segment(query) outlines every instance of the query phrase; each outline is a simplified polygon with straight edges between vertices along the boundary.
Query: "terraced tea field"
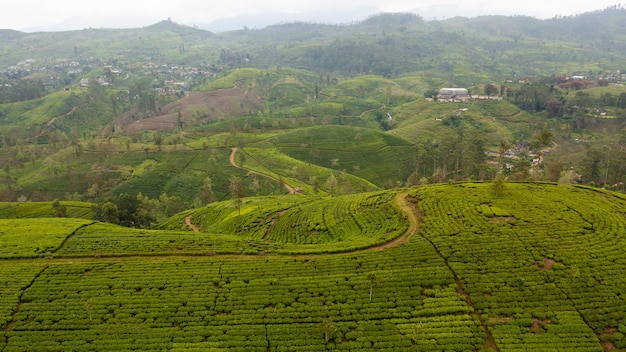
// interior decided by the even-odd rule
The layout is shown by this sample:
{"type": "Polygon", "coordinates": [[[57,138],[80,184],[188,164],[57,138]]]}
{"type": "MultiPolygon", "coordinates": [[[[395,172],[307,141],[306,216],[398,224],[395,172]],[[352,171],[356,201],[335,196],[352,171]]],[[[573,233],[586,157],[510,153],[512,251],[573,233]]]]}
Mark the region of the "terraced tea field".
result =
{"type": "Polygon", "coordinates": [[[6,220],[0,223],[0,241],[20,256],[4,256],[0,262],[0,351],[157,351],[322,351],[326,350],[377,351],[610,351],[626,349],[626,303],[623,298],[626,241],[625,196],[587,188],[546,184],[506,184],[506,194],[495,197],[490,184],[465,183],[321,199],[296,195],[245,200],[240,216],[230,201],[179,215],[158,231],[135,230],[81,220],[46,219],[47,225],[33,222],[20,238],[18,223],[32,220],[6,220]],[[49,239],[49,249],[43,254],[33,249],[32,236],[49,239]],[[185,231],[184,220],[190,214],[202,232],[185,231]]]}

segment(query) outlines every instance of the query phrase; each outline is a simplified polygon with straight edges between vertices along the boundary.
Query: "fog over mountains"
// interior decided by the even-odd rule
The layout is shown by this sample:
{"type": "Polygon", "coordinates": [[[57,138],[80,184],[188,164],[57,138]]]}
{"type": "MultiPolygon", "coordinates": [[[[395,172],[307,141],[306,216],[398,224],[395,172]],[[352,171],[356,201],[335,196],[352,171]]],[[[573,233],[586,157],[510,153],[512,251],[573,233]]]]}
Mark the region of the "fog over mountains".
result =
{"type": "MultiPolygon", "coordinates": [[[[522,15],[540,18],[550,18],[556,16],[579,14],[588,10],[578,10],[574,7],[559,7],[554,4],[538,8],[530,6],[522,10],[515,7],[473,6],[449,0],[444,2],[423,1],[392,9],[370,4],[340,4],[302,11],[283,9],[268,6],[265,10],[246,9],[230,14],[219,13],[200,9],[196,13],[181,8],[171,12],[165,11],[134,13],[130,11],[117,14],[92,12],[78,16],[74,13],[69,14],[67,18],[59,21],[57,17],[50,16],[39,20],[38,24],[32,25],[33,21],[24,23],[23,27],[13,25],[4,27],[0,23],[0,29],[15,29],[25,32],[52,32],[93,28],[136,28],[148,26],[163,20],[169,19],[177,23],[192,26],[213,32],[223,32],[242,29],[261,29],[274,24],[294,22],[306,22],[328,24],[348,24],[364,20],[368,17],[386,12],[395,12],[414,13],[426,20],[438,20],[456,17],[474,17],[486,15],[503,15],[507,16],[522,15]]],[[[598,9],[603,7],[598,4],[598,9]]]]}
{"type": "Polygon", "coordinates": [[[298,13],[280,12],[246,13],[235,16],[220,18],[215,20],[187,22],[173,17],[169,18],[121,16],[89,16],[73,17],[52,25],[32,26],[20,29],[25,32],[38,32],[42,31],[51,32],[74,30],[89,28],[132,28],[148,26],[165,19],[170,19],[179,23],[192,26],[213,32],[223,32],[245,28],[254,29],[260,29],[275,24],[287,22],[309,22],[329,24],[347,24],[363,20],[373,15],[383,13],[381,9],[374,7],[361,7],[349,10],[322,10],[298,13]]]}

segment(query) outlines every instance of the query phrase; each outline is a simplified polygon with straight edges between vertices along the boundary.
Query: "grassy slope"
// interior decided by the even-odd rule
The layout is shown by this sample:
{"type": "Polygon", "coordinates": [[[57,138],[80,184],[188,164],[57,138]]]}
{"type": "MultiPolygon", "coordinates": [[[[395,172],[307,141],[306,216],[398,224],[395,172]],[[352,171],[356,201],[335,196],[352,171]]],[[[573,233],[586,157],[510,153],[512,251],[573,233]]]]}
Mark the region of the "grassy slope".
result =
{"type": "MultiPolygon", "coordinates": [[[[622,335],[616,333],[626,322],[620,293],[625,289],[622,278],[625,221],[622,214],[626,201],[622,195],[593,189],[546,184],[506,184],[504,194],[494,197],[490,183],[439,185],[409,190],[422,214],[419,232],[405,243],[385,250],[299,257],[275,255],[240,257],[153,257],[159,254],[219,254],[219,248],[237,248],[236,236],[132,230],[97,223],[83,228],[54,253],[60,258],[82,251],[89,256],[98,245],[106,256],[141,254],[147,257],[20,262],[0,261],[7,299],[1,301],[3,336],[0,343],[10,349],[26,349],[35,345],[48,350],[63,345],[81,349],[102,350],[117,348],[152,350],[166,348],[220,348],[264,350],[269,346],[308,346],[313,349],[357,349],[480,350],[495,343],[500,351],[527,350],[544,352],[547,345],[562,350],[603,351],[600,342],[620,348],[625,344],[622,335]],[[30,276],[33,282],[24,290],[17,277],[30,276]],[[98,334],[103,329],[116,332],[116,339],[98,334]],[[15,317],[9,315],[21,301],[15,317]],[[374,273],[375,284],[367,279],[374,273]],[[323,330],[330,323],[334,328],[323,330]]],[[[258,203],[245,205],[245,214],[270,209],[260,198],[258,203]]],[[[266,248],[254,240],[240,244],[256,251],[266,248]]]]}
{"type": "MultiPolygon", "coordinates": [[[[52,202],[26,202],[22,203],[6,202],[0,202],[0,219],[11,219],[34,218],[50,218],[55,217],[55,210],[52,202]]],[[[59,204],[65,207],[67,217],[71,218],[92,219],[92,203],[68,201],[61,201],[59,204]]]]}
{"type": "Polygon", "coordinates": [[[367,180],[381,187],[389,180],[396,181],[404,181],[412,169],[414,154],[413,147],[409,142],[375,130],[360,128],[333,126],[322,126],[308,129],[303,129],[279,136],[273,142],[278,150],[299,160],[337,170],[344,170],[349,173],[367,180]]]}

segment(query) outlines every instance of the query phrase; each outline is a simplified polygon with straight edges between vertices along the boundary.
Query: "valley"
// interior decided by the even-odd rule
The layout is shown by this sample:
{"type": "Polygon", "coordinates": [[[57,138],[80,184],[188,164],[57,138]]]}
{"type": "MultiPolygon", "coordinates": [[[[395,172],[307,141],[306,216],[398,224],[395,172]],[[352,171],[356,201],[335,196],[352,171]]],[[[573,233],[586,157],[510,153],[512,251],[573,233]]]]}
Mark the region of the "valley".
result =
{"type": "Polygon", "coordinates": [[[0,29],[0,284],[0,351],[393,351],[626,351],[626,320],[623,273],[626,244],[626,108],[625,9],[615,5],[604,10],[545,20],[522,16],[488,16],[427,21],[414,14],[382,14],[345,26],[306,23],[284,23],[259,29],[214,33],[166,20],[144,28],[25,33],[0,29]]]}

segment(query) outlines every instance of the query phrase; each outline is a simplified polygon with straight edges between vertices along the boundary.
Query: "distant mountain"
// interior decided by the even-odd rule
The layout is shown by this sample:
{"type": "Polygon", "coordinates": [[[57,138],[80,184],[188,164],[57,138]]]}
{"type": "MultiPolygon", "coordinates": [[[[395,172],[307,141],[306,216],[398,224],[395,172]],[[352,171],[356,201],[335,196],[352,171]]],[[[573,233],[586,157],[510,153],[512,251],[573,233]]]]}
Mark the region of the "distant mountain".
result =
{"type": "Polygon", "coordinates": [[[432,20],[414,13],[380,13],[374,8],[362,7],[349,13],[344,11],[302,14],[270,13],[251,16],[241,16],[207,25],[181,25],[168,19],[142,28],[122,29],[96,29],[63,32],[25,33],[10,31],[0,32],[0,69],[14,65],[25,59],[52,58],[56,60],[97,58],[127,63],[159,59],[178,64],[211,65],[221,68],[290,66],[304,68],[317,72],[330,72],[348,76],[370,74],[393,77],[409,74],[436,75],[457,85],[472,85],[479,82],[498,81],[518,76],[596,74],[623,71],[626,64],[626,8],[614,7],[573,16],[542,19],[526,16],[508,16],[455,17],[443,20],[432,20]]]}
{"type": "Polygon", "coordinates": [[[55,24],[39,26],[34,26],[22,29],[22,31],[30,33],[37,32],[55,32],[76,30],[92,28],[110,28],[108,29],[136,28],[148,26],[163,19],[164,18],[151,18],[124,16],[83,16],[79,17],[74,17],[66,19],[63,21],[55,24]]]}
{"type": "Polygon", "coordinates": [[[196,24],[199,28],[215,32],[224,32],[246,28],[253,29],[260,29],[277,24],[291,22],[308,22],[328,24],[347,24],[359,21],[376,14],[381,13],[380,9],[373,7],[361,7],[351,10],[330,10],[299,13],[273,12],[250,14],[244,14],[233,17],[219,19],[207,24],[196,24]]]}

